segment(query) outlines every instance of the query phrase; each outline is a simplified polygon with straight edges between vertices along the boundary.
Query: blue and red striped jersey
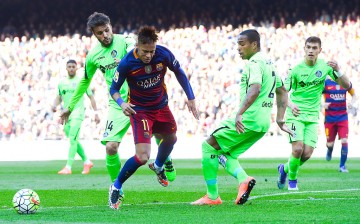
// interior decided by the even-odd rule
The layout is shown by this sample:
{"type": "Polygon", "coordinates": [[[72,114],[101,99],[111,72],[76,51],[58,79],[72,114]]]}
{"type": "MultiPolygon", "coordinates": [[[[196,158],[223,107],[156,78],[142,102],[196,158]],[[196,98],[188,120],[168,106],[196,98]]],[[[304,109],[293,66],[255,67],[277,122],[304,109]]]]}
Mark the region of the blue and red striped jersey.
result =
{"type": "Polygon", "coordinates": [[[155,110],[160,109],[168,105],[168,97],[166,85],[164,82],[164,77],[168,68],[173,71],[177,79],[184,90],[189,100],[195,99],[192,89],[188,80],[178,61],[170,50],[165,47],[158,45],[156,45],[155,53],[150,63],[146,64],[139,59],[137,55],[137,48],[127,54],[120,62],[115,73],[110,90],[110,94],[112,95],[116,92],[118,92],[120,88],[126,80],[129,87],[128,102],[135,105],[134,111],[155,110]]]}
{"type": "Polygon", "coordinates": [[[336,122],[341,121],[348,120],[348,117],[346,101],[346,95],[347,90],[343,88],[338,84],[332,80],[328,78],[325,82],[325,87],[323,93],[325,100],[326,103],[330,103],[329,107],[325,111],[325,122],[336,122]]]}

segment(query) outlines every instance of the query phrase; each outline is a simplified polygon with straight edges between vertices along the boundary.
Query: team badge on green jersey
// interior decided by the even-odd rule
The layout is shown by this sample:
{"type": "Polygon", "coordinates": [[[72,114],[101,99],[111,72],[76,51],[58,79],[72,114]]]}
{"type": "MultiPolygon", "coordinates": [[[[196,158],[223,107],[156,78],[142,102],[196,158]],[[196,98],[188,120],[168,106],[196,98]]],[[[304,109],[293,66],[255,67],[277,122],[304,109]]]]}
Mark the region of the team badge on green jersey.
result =
{"type": "Polygon", "coordinates": [[[116,50],[112,50],[111,52],[111,56],[114,58],[117,56],[118,52],[116,50]]]}
{"type": "Polygon", "coordinates": [[[322,73],[319,69],[317,72],[316,70],[315,76],[319,78],[322,76],[322,73]]]}

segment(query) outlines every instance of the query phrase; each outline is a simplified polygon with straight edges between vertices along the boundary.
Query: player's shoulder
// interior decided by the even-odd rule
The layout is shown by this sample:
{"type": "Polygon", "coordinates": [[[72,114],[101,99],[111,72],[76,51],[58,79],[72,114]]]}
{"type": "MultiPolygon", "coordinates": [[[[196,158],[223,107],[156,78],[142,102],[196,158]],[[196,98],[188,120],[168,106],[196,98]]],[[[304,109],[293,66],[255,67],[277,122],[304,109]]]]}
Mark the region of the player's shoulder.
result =
{"type": "Polygon", "coordinates": [[[172,52],[165,46],[157,44],[156,47],[156,52],[160,54],[169,54],[167,53],[172,52]]]}

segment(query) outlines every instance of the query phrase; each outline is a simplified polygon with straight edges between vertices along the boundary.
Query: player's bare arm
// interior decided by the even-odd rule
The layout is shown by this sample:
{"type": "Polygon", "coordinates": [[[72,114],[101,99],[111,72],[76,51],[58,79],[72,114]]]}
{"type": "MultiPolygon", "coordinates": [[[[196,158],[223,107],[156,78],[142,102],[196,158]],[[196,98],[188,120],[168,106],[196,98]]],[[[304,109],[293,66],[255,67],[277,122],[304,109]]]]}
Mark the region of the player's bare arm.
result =
{"type": "Polygon", "coordinates": [[[112,96],[112,97],[114,100],[115,101],[119,104],[122,109],[123,113],[127,116],[132,116],[130,115],[136,114],[135,110],[134,110],[131,108],[136,106],[135,105],[128,103],[127,103],[123,101],[122,100],[119,92],[115,92],[112,96]]]}
{"type": "Polygon", "coordinates": [[[281,130],[291,135],[292,137],[294,134],[293,132],[285,123],[284,115],[286,110],[288,99],[288,95],[286,90],[284,86],[282,86],[276,89],[277,114],[277,116],[276,121],[281,130]]]}
{"type": "Polygon", "coordinates": [[[61,97],[58,95],[57,95],[51,108],[53,112],[56,112],[58,110],[56,109],[57,107],[61,102],[61,97]]]}
{"type": "Polygon", "coordinates": [[[188,100],[187,105],[189,110],[198,121],[199,118],[199,112],[195,102],[195,98],[194,100],[188,100]]]}
{"type": "Polygon", "coordinates": [[[235,119],[236,124],[236,128],[238,133],[243,133],[245,132],[245,128],[242,122],[242,115],[254,102],[259,95],[260,94],[261,86],[260,84],[251,84],[247,92],[246,97],[242,103],[238,112],[236,116],[236,121],[235,119]]]}
{"type": "Polygon", "coordinates": [[[291,110],[293,115],[296,117],[300,115],[300,110],[298,106],[292,102],[290,98],[288,98],[288,106],[291,110]]]}
{"type": "Polygon", "coordinates": [[[95,99],[93,95],[89,95],[91,96],[88,96],[90,100],[91,104],[92,107],[95,112],[95,123],[98,124],[100,123],[100,119],[97,112],[97,107],[95,99]]]}

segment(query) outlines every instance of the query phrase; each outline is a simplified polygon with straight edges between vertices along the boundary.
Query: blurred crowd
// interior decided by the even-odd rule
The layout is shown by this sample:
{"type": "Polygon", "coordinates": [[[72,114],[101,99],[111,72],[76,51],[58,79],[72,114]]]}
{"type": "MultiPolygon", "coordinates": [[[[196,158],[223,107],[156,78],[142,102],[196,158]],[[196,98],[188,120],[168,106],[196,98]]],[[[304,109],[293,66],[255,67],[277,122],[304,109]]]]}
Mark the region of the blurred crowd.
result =
{"type": "MultiPolygon", "coordinates": [[[[241,73],[245,63],[237,53],[237,38],[242,29],[255,28],[260,32],[262,39],[262,50],[270,54],[277,66],[280,75],[285,78],[288,68],[301,60],[304,54],[303,47],[305,39],[311,35],[319,36],[323,42],[323,51],[320,58],[338,60],[343,72],[350,77],[356,90],[359,86],[360,56],[360,2],[355,0],[295,0],[291,1],[281,0],[270,1],[264,0],[245,1],[215,0],[150,1],[142,0],[127,1],[109,0],[105,2],[93,0],[65,0],[59,1],[27,0],[1,0],[0,8],[0,139],[64,139],[62,127],[58,122],[60,111],[53,113],[50,108],[55,98],[59,81],[67,76],[64,63],[69,59],[75,59],[79,64],[78,76],[84,75],[82,68],[87,52],[98,42],[86,28],[86,18],[95,11],[103,12],[111,17],[114,33],[132,34],[142,25],[153,25],[159,30],[160,44],[166,46],[174,52],[189,78],[195,93],[201,114],[199,122],[195,120],[186,108],[186,98],[173,74],[169,72],[166,78],[170,106],[177,120],[180,135],[207,136],[220,121],[236,111],[239,104],[239,85],[241,73]]],[[[108,94],[106,84],[100,71],[94,78],[91,87],[95,95],[103,124],[96,125],[89,101],[85,99],[87,107],[86,116],[82,128],[81,138],[92,139],[101,138],[106,117],[108,94]]],[[[353,110],[350,117],[350,133],[360,133],[360,116],[353,110]]],[[[281,135],[274,121],[268,135],[281,135]]],[[[274,119],[276,111],[274,107],[274,119]]]]}
{"type": "Polygon", "coordinates": [[[298,21],[309,21],[313,23],[319,19],[329,22],[335,20],[355,19],[360,13],[360,1],[356,0],[273,0],[220,0],[169,0],[165,1],[161,0],[133,0],[129,1],[117,0],[100,1],[96,0],[64,0],[58,1],[30,0],[0,0],[0,41],[13,36],[33,38],[43,38],[47,35],[57,36],[77,34],[90,36],[92,34],[86,30],[86,20],[93,11],[103,12],[111,18],[116,32],[132,32],[142,25],[154,25],[159,29],[166,29],[183,28],[202,25],[209,29],[222,24],[229,24],[234,26],[250,23],[257,26],[261,23],[271,23],[277,28],[289,24],[293,25],[298,21]]]}
{"type": "MultiPolygon", "coordinates": [[[[275,27],[272,23],[255,26],[251,23],[239,26],[227,25],[210,28],[203,26],[194,26],[185,28],[163,29],[159,31],[159,44],[166,46],[171,49],[181,64],[189,78],[195,93],[197,102],[201,113],[200,120],[196,121],[186,107],[186,97],[173,74],[169,71],[166,77],[166,81],[169,97],[169,105],[173,112],[178,123],[179,135],[189,135],[206,136],[213,130],[219,122],[237,110],[239,103],[239,84],[242,70],[246,62],[241,59],[237,52],[237,37],[242,30],[255,27],[261,35],[262,43],[262,51],[267,52],[274,60],[280,75],[285,78],[289,68],[302,60],[304,53],[303,48],[305,39],[311,35],[319,36],[323,40],[321,58],[327,60],[334,59],[340,64],[342,72],[349,76],[356,90],[359,91],[360,51],[360,17],[356,19],[334,20],[330,23],[319,19],[316,23],[306,22],[299,22],[281,27],[275,27]]],[[[62,126],[58,124],[59,112],[55,113],[51,112],[51,106],[57,93],[57,85],[61,79],[66,77],[65,63],[69,59],[75,59],[79,66],[78,75],[83,75],[82,67],[87,51],[98,41],[94,38],[77,34],[73,35],[53,36],[47,35],[43,38],[31,38],[25,37],[6,38],[0,44],[0,139],[60,139],[64,138],[62,126]]],[[[94,92],[103,124],[106,118],[108,95],[106,84],[101,73],[95,75],[91,87],[94,92]]],[[[87,97],[85,101],[87,106],[86,117],[83,123],[81,137],[87,139],[99,139],[102,135],[104,124],[96,125],[94,121],[94,115],[87,97]]],[[[352,113],[350,117],[350,133],[359,133],[359,114],[352,113]]],[[[268,135],[276,135],[281,134],[274,123],[268,135]]],[[[274,107],[274,117],[276,112],[274,107]]]]}

